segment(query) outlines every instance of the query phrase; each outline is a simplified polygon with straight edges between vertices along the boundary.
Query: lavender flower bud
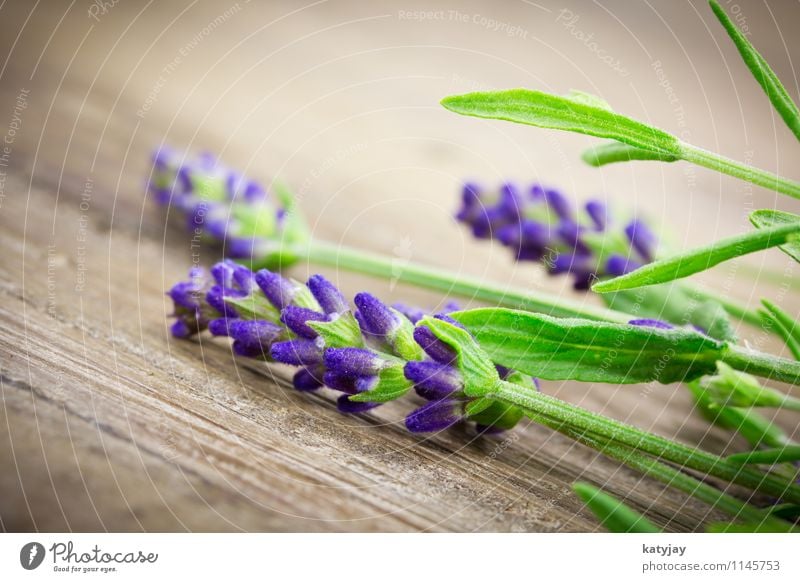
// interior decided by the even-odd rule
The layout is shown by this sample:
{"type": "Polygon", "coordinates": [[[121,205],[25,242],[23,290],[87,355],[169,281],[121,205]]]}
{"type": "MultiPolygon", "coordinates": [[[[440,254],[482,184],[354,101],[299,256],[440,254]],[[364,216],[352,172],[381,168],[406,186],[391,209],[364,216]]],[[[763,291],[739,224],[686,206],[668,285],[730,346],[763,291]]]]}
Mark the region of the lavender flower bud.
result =
{"type": "Polygon", "coordinates": [[[405,364],[404,371],[405,377],[414,383],[415,390],[419,395],[428,400],[439,400],[463,389],[463,381],[458,371],[451,366],[431,361],[412,361],[405,364]]]}
{"type": "Polygon", "coordinates": [[[358,376],[328,370],[323,374],[323,383],[330,388],[348,394],[355,394],[360,392],[360,391],[357,385],[358,376]]]}
{"type": "Polygon", "coordinates": [[[315,390],[321,387],[322,383],[312,371],[307,368],[302,368],[296,372],[293,377],[293,384],[296,390],[306,392],[315,390]]]}
{"type": "Polygon", "coordinates": [[[630,222],[625,228],[625,232],[633,247],[645,262],[650,262],[654,260],[657,240],[656,236],[644,222],[638,219],[630,222]]]}
{"type": "Polygon", "coordinates": [[[439,340],[429,328],[424,326],[417,326],[414,330],[413,335],[414,339],[423,349],[427,355],[437,362],[445,364],[450,364],[455,360],[456,356],[455,352],[448,346],[439,340]]]}
{"type": "Polygon", "coordinates": [[[268,300],[278,309],[282,309],[286,307],[291,303],[296,291],[296,286],[290,281],[278,274],[270,271],[266,269],[262,269],[255,273],[255,281],[268,300]]]}
{"type": "Polygon", "coordinates": [[[601,231],[605,230],[608,223],[608,208],[603,202],[596,200],[589,200],[585,206],[586,212],[593,222],[596,230],[601,231]]]}
{"type": "Polygon", "coordinates": [[[274,343],[270,349],[271,356],[274,360],[285,364],[297,366],[311,366],[323,363],[322,349],[312,340],[298,339],[274,343]]]}
{"type": "Polygon", "coordinates": [[[387,365],[387,361],[376,353],[366,349],[346,347],[348,348],[330,348],[325,350],[324,361],[325,366],[330,370],[344,375],[363,376],[377,375],[387,365]]]}
{"type": "Polygon", "coordinates": [[[247,357],[267,357],[270,353],[270,348],[274,342],[283,337],[283,329],[279,326],[267,321],[237,319],[228,321],[228,335],[234,339],[233,346],[234,351],[239,355],[247,357]]]}
{"type": "Polygon", "coordinates": [[[380,405],[379,403],[373,402],[355,402],[350,400],[348,395],[342,395],[337,400],[337,407],[340,412],[347,414],[354,414],[366,412],[380,405]]]}
{"type": "Polygon", "coordinates": [[[461,421],[465,418],[464,406],[465,402],[461,400],[452,399],[447,399],[431,402],[415,410],[406,417],[405,423],[408,430],[415,433],[431,432],[440,431],[451,427],[461,421]]]}
{"type": "Polygon", "coordinates": [[[363,328],[365,332],[376,336],[383,337],[391,336],[399,327],[402,322],[398,314],[392,311],[384,304],[374,296],[368,293],[359,293],[354,297],[354,302],[358,310],[358,316],[363,324],[363,328]]]}
{"type": "Polygon", "coordinates": [[[338,289],[329,281],[321,275],[312,275],[307,284],[311,292],[326,314],[330,315],[335,313],[340,314],[349,310],[346,300],[338,289]]]}
{"type": "Polygon", "coordinates": [[[327,321],[327,317],[323,314],[307,308],[290,305],[281,310],[280,319],[288,328],[299,336],[308,339],[313,339],[319,335],[314,329],[307,325],[307,321],[327,321]]]}

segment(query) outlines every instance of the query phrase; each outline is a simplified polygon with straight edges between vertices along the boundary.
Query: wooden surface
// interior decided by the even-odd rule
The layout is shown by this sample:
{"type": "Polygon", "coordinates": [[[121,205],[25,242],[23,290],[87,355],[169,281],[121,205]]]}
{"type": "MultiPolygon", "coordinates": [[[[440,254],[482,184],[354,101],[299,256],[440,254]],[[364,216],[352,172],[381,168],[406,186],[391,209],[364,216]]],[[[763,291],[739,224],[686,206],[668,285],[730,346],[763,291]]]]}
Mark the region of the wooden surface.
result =
{"type": "MultiPolygon", "coordinates": [[[[513,265],[502,248],[474,242],[451,220],[460,181],[469,176],[491,184],[510,178],[557,185],[581,200],[595,195],[652,218],[678,249],[745,230],[747,210],[760,207],[798,208],[761,189],[683,165],[634,164],[598,170],[582,166],[578,155],[592,139],[453,116],[436,105],[442,95],[482,88],[526,86],[558,92],[579,88],[602,95],[619,110],[681,134],[688,140],[800,180],[796,144],[772,112],[703,2],[605,3],[443,2],[441,16],[419,20],[424,3],[291,2],[240,3],[121,3],[90,16],[88,2],[54,3],[5,2],[0,9],[0,135],[13,131],[0,199],[0,382],[0,526],[3,530],[250,531],[591,531],[598,527],[569,490],[576,478],[603,485],[670,530],[691,530],[717,517],[709,509],[533,424],[500,438],[479,438],[460,428],[426,438],[407,434],[400,423],[411,403],[396,403],[359,417],[338,415],[331,394],[307,395],[287,389],[288,370],[234,359],[224,341],[179,342],[168,337],[166,289],[183,276],[191,262],[189,243],[143,195],[149,150],[161,143],[211,151],[266,182],[279,175],[296,189],[317,236],[449,269],[519,286],[570,294],[566,281],[547,279],[535,265],[513,265]],[[494,29],[483,17],[520,29],[494,29]]],[[[681,386],[614,386],[547,382],[545,392],[717,452],[742,449],[742,442],[700,420],[681,386]]],[[[763,294],[798,313],[783,285],[793,277],[790,263],[776,251],[716,269],[702,279],[725,295],[755,305],[763,294]],[[771,283],[762,269],[779,273],[771,283]]],[[[798,54],[800,40],[791,27],[800,14],[797,1],[739,3],[753,39],[797,96],[791,56],[798,54]]],[[[329,269],[323,270],[350,295],[360,290],[433,308],[446,298],[329,269]]],[[[759,330],[741,330],[750,343],[779,351],[759,330]]],[[[301,264],[291,274],[300,279],[317,270],[301,264]]],[[[204,265],[217,258],[204,250],[204,265]]]]}

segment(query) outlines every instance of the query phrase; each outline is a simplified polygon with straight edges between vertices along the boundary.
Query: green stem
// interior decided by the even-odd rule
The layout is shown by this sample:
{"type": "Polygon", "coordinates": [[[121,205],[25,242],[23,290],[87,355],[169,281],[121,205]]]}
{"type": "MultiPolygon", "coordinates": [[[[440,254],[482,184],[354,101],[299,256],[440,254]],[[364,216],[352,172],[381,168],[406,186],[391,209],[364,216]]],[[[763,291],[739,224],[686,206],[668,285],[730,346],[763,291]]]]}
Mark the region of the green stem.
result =
{"type": "Polygon", "coordinates": [[[575,433],[572,438],[620,462],[668,485],[676,488],[706,503],[712,507],[744,521],[773,527],[777,530],[788,531],[792,529],[791,524],[773,517],[766,511],[742,501],[664,463],[628,448],[619,446],[610,441],[584,437],[575,433]]]}
{"type": "Polygon", "coordinates": [[[633,317],[627,314],[589,305],[541,292],[534,295],[523,290],[505,288],[489,284],[484,281],[450,272],[444,269],[424,266],[413,263],[398,264],[392,258],[326,242],[312,240],[305,246],[289,249],[290,254],[313,263],[345,269],[351,271],[477,300],[488,302],[494,305],[529,311],[539,312],[558,317],[574,317],[618,323],[626,323],[633,317]]]}
{"type": "Polygon", "coordinates": [[[800,183],[782,178],[769,172],[741,163],[686,143],[681,142],[682,159],[697,165],[711,169],[796,198],[800,200],[800,183]]]}
{"type": "Polygon", "coordinates": [[[788,501],[800,502],[800,487],[766,473],[736,464],[720,457],[653,434],[538,392],[530,388],[507,382],[500,381],[494,397],[507,403],[512,404],[535,414],[547,416],[573,430],[586,431],[603,438],[677,464],[684,467],[697,470],[716,477],[751,488],[788,501]]]}
{"type": "Polygon", "coordinates": [[[796,385],[800,384],[800,361],[786,359],[758,352],[734,345],[729,345],[723,353],[721,360],[737,370],[762,377],[796,385]]]}

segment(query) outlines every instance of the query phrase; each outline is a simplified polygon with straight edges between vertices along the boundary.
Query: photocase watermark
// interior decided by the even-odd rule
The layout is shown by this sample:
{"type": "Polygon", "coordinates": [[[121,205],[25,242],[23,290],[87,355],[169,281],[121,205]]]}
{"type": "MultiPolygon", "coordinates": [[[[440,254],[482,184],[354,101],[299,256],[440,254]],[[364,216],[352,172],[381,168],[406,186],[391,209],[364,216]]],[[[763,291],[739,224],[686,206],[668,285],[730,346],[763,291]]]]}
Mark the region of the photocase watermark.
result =
{"type": "Polygon", "coordinates": [[[47,281],[46,285],[47,291],[47,312],[50,317],[55,319],[57,317],[56,304],[56,269],[60,261],[58,256],[56,243],[50,243],[47,248],[47,281]]]}
{"type": "Polygon", "coordinates": [[[368,149],[369,145],[362,142],[358,142],[336,150],[332,155],[328,156],[318,165],[310,170],[298,189],[295,198],[295,202],[299,204],[316,182],[324,175],[332,169],[344,161],[368,149]]]}
{"type": "Polygon", "coordinates": [[[394,290],[397,284],[400,280],[405,270],[411,261],[414,255],[413,248],[413,242],[410,236],[405,235],[393,249],[393,254],[391,264],[391,270],[392,276],[390,280],[390,290],[394,290]]]}
{"type": "Polygon", "coordinates": [[[627,77],[631,74],[622,64],[620,60],[611,55],[595,40],[593,32],[587,33],[577,26],[581,16],[566,8],[560,10],[556,18],[556,23],[561,23],[564,28],[569,31],[572,36],[587,47],[599,60],[623,77],[627,77]]]}
{"type": "Polygon", "coordinates": [[[9,167],[13,149],[13,145],[22,126],[23,117],[23,113],[28,106],[29,89],[21,88],[16,97],[12,115],[3,138],[2,144],[0,144],[0,209],[5,198],[5,189],[7,174],[5,169],[9,167]]]}
{"type": "Polygon", "coordinates": [[[398,10],[397,16],[399,20],[420,22],[439,21],[456,22],[476,25],[496,33],[502,33],[509,37],[514,37],[527,40],[529,34],[528,30],[516,25],[477,13],[467,13],[452,9],[446,10],[398,10]]]}
{"type": "Polygon", "coordinates": [[[44,559],[46,554],[44,546],[37,542],[29,542],[23,546],[20,552],[20,565],[26,570],[33,570],[40,566],[44,559]]]}
{"type": "Polygon", "coordinates": [[[140,550],[128,551],[107,551],[96,544],[92,547],[87,549],[77,549],[72,541],[53,543],[47,550],[41,543],[35,542],[26,543],[21,549],[19,557],[21,567],[27,570],[33,570],[43,565],[47,557],[53,572],[64,573],[113,573],[123,570],[120,566],[124,565],[128,566],[153,564],[159,559],[159,554],[140,550]]]}
{"type": "Polygon", "coordinates": [[[100,22],[101,17],[106,15],[110,10],[120,2],[120,0],[94,0],[87,9],[87,16],[97,22],[100,22]]]}
{"type": "Polygon", "coordinates": [[[77,242],[76,257],[76,270],[75,291],[80,293],[84,290],[87,276],[87,243],[89,219],[88,213],[91,203],[93,188],[93,179],[87,176],[81,196],[79,206],[80,214],[78,220],[78,229],[76,237],[77,242]]]}
{"type": "MultiPolygon", "coordinates": [[[[146,96],[144,101],[137,111],[137,116],[142,120],[149,110],[157,103],[159,96],[166,85],[170,76],[177,71],[187,57],[207,38],[217,29],[243,9],[242,2],[236,2],[209,22],[192,37],[185,45],[181,47],[171,60],[162,68],[161,72],[146,96]]],[[[250,3],[247,0],[243,4],[250,3]]]]}
{"type": "Polygon", "coordinates": [[[743,35],[750,36],[751,32],[746,18],[743,13],[740,5],[732,0],[725,0],[725,4],[733,20],[737,24],[743,35]]]}

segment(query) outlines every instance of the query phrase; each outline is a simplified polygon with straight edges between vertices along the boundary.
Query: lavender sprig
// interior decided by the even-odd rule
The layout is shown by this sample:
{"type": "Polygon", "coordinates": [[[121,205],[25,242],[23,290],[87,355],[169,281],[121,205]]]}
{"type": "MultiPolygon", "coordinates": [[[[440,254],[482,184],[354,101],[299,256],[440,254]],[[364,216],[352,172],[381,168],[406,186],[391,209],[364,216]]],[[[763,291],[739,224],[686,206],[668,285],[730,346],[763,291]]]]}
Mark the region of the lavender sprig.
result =
{"type": "Polygon", "coordinates": [[[657,249],[657,237],[644,221],[636,219],[619,224],[604,203],[597,200],[589,201],[579,212],[560,191],[535,184],[525,189],[511,183],[503,184],[498,191],[488,190],[474,183],[467,183],[462,190],[462,204],[455,217],[469,227],[477,238],[497,240],[513,252],[515,260],[541,262],[552,275],[568,273],[573,276],[575,289],[587,290],[595,279],[623,275],[654,259],[657,249]]]}
{"type": "Polygon", "coordinates": [[[208,154],[191,159],[164,147],[154,155],[149,189],[157,202],[180,215],[194,243],[221,247],[227,257],[241,260],[255,268],[265,267],[273,269],[287,266],[298,260],[347,270],[500,305],[537,311],[560,317],[581,317],[594,320],[624,322],[630,319],[630,315],[538,291],[534,294],[527,290],[509,288],[441,269],[408,262],[400,270],[393,258],[313,239],[290,193],[282,188],[275,189],[274,195],[253,181],[228,168],[208,154]]]}
{"type": "MultiPolygon", "coordinates": [[[[187,338],[207,329],[212,335],[232,337],[232,349],[237,355],[286,364],[298,368],[293,377],[294,388],[301,391],[314,391],[324,386],[340,393],[336,406],[343,413],[364,412],[382,403],[402,397],[412,389],[428,402],[407,416],[406,425],[411,432],[440,431],[466,419],[475,422],[479,431],[493,432],[512,428],[523,415],[515,407],[500,403],[478,410],[468,408],[473,399],[465,395],[463,378],[456,364],[455,353],[423,327],[413,326],[422,315],[419,311],[403,306],[397,309],[388,306],[369,293],[357,293],[352,310],[339,289],[321,275],[313,275],[305,286],[264,269],[254,273],[242,265],[227,260],[214,265],[209,272],[198,268],[190,270],[190,280],[176,284],[168,293],[174,302],[176,321],[171,328],[174,337],[187,338]]],[[[536,381],[508,369],[495,367],[501,377],[536,387],[536,381]]],[[[458,307],[451,303],[435,317],[451,321],[445,313],[458,307]]]]}
{"type": "Polygon", "coordinates": [[[153,154],[153,169],[148,186],[157,203],[178,212],[193,240],[221,247],[226,257],[237,259],[258,258],[272,264],[289,263],[293,259],[281,251],[290,243],[302,242],[308,238],[306,226],[299,215],[293,211],[293,199],[279,187],[272,195],[259,183],[224,165],[211,154],[205,153],[193,158],[164,147],[153,154]]]}

